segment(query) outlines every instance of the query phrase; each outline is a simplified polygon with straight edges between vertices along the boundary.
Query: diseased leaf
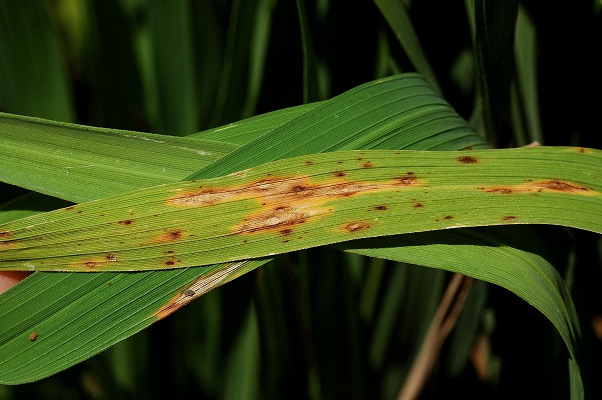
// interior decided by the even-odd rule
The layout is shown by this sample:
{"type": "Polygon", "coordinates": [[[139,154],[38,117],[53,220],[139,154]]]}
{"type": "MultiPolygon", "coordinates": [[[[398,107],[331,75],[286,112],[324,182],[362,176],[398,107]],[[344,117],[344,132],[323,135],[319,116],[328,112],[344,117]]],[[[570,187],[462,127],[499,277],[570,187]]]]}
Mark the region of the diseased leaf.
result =
{"type": "Polygon", "coordinates": [[[380,151],[335,152],[281,160],[219,178],[178,183],[148,188],[23,219],[0,226],[0,269],[80,271],[104,271],[165,269],[244,260],[360,238],[461,227],[510,224],[555,224],[602,232],[602,198],[596,177],[600,175],[602,151],[579,148],[540,148],[532,148],[459,152],[380,151]]]}

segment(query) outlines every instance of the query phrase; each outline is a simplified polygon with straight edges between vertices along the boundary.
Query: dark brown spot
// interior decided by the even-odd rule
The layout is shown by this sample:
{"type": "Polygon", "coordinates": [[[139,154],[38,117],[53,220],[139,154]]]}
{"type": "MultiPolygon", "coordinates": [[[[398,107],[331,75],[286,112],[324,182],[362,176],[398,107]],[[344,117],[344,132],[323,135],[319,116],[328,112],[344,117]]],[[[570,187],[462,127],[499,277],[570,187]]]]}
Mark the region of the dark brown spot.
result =
{"type": "Polygon", "coordinates": [[[246,244],[248,243],[248,240],[244,239],[246,240],[243,240],[243,243],[246,244]]]}
{"type": "Polygon", "coordinates": [[[413,185],[417,183],[418,182],[417,178],[413,177],[404,177],[398,178],[398,182],[402,185],[413,185]]]}
{"type": "Polygon", "coordinates": [[[183,234],[184,233],[180,230],[171,230],[167,232],[167,236],[172,240],[177,240],[181,238],[183,234]]]}
{"type": "Polygon", "coordinates": [[[13,234],[13,232],[7,231],[4,231],[0,232],[0,239],[3,239],[11,237],[13,234]]]}
{"type": "Polygon", "coordinates": [[[183,294],[184,294],[184,296],[190,297],[194,296],[195,292],[194,290],[188,289],[186,290],[185,290],[183,294]]]}
{"type": "Polygon", "coordinates": [[[113,253],[108,253],[105,257],[106,260],[111,261],[116,261],[117,259],[117,255],[113,253]]]}
{"type": "Polygon", "coordinates": [[[478,160],[476,157],[472,156],[461,156],[457,158],[457,160],[458,162],[466,164],[473,164],[478,162],[478,160]]]}
{"type": "Polygon", "coordinates": [[[407,172],[407,175],[414,175],[414,172],[407,172]]]}
{"type": "Polygon", "coordinates": [[[343,229],[348,232],[354,232],[366,229],[370,227],[370,224],[366,222],[358,221],[360,222],[353,222],[343,225],[343,229]]]}
{"type": "Polygon", "coordinates": [[[417,203],[413,206],[416,208],[420,208],[425,206],[421,203],[417,203]]]}
{"type": "Polygon", "coordinates": [[[34,341],[38,338],[39,334],[35,331],[33,332],[29,335],[29,340],[33,342],[34,341]]]}
{"type": "Polygon", "coordinates": [[[517,218],[516,216],[505,216],[501,219],[504,221],[509,221],[513,220],[517,218]]]}
{"type": "Polygon", "coordinates": [[[65,208],[66,211],[70,211],[74,209],[74,206],[70,206],[65,208]]]}
{"type": "Polygon", "coordinates": [[[168,250],[163,253],[165,254],[172,254],[176,252],[173,250],[168,250]]]}
{"type": "Polygon", "coordinates": [[[378,205],[373,208],[376,210],[387,210],[388,207],[385,205],[378,205]]]}
{"type": "Polygon", "coordinates": [[[177,263],[173,260],[168,260],[163,263],[166,266],[172,266],[176,264],[177,263]]]}
{"type": "Polygon", "coordinates": [[[362,164],[362,167],[366,168],[370,168],[374,166],[373,165],[371,162],[366,162],[362,164]]]}
{"type": "Polygon", "coordinates": [[[449,220],[454,218],[453,216],[449,215],[448,215],[444,217],[444,219],[449,220]]]}
{"type": "Polygon", "coordinates": [[[294,185],[290,190],[291,193],[298,193],[303,192],[309,189],[307,188],[309,187],[302,185],[294,185]]]}
{"type": "Polygon", "coordinates": [[[465,150],[473,150],[473,147],[472,146],[468,146],[463,149],[465,150]]]}
{"type": "Polygon", "coordinates": [[[131,219],[126,219],[128,220],[124,220],[118,221],[118,224],[125,226],[129,226],[133,224],[135,222],[131,219]]]}
{"type": "Polygon", "coordinates": [[[335,172],[334,175],[334,176],[341,177],[345,176],[346,175],[345,172],[339,170],[335,172]]]}
{"type": "Polygon", "coordinates": [[[88,261],[83,263],[84,267],[91,269],[92,269],[98,266],[98,263],[94,261],[88,261]]]}
{"type": "Polygon", "coordinates": [[[80,214],[84,211],[80,210],[76,212],[78,213],[76,214],[80,214]]]}
{"type": "Polygon", "coordinates": [[[306,160],[308,161],[305,161],[305,165],[308,165],[309,166],[314,164],[314,162],[310,160],[306,160]]]}
{"type": "Polygon", "coordinates": [[[293,233],[293,230],[289,228],[285,228],[287,229],[283,229],[279,231],[282,236],[287,236],[293,233]]]}

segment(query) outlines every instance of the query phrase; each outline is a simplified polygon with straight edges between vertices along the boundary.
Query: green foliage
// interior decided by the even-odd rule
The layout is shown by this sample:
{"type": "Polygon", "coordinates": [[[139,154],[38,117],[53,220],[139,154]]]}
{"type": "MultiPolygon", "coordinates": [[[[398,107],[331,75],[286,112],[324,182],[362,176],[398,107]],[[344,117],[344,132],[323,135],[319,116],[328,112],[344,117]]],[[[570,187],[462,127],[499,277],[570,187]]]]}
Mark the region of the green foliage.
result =
{"type": "MultiPolygon", "coordinates": [[[[89,223],[42,212],[115,195],[112,199],[75,206],[111,208],[140,193],[132,190],[185,180],[212,178],[275,161],[248,173],[337,173],[321,163],[332,155],[307,156],[319,166],[297,166],[288,158],[338,150],[438,150],[487,149],[485,139],[497,147],[517,147],[537,140],[545,145],[580,147],[472,152],[488,161],[478,175],[463,171],[477,164],[465,163],[439,201],[457,211],[484,211],[482,202],[460,192],[485,176],[496,189],[494,207],[505,207],[535,223],[554,223],[599,231],[599,151],[586,148],[601,148],[596,109],[588,93],[601,87],[600,60],[592,60],[601,37],[599,4],[553,5],[527,1],[417,2],[396,0],[368,2],[241,0],[200,2],[139,0],[82,1],[4,2],[0,6],[0,111],[63,122],[1,114],[0,127],[1,224],[37,214],[36,219],[58,216],[49,233],[89,223]],[[509,183],[528,200],[512,200],[496,186],[509,183]],[[537,177],[534,197],[523,184],[537,177]],[[571,185],[587,195],[560,193],[571,185]],[[414,74],[385,77],[401,71],[418,71],[426,79],[414,74]]],[[[442,345],[437,368],[426,371],[423,397],[499,398],[520,393],[525,397],[580,398],[583,379],[586,397],[599,398],[602,388],[593,378],[600,374],[600,275],[599,235],[561,227],[513,226],[450,229],[363,239],[255,260],[164,271],[81,273],[37,272],[0,297],[0,375],[4,383],[22,383],[55,374],[37,382],[0,388],[0,398],[40,397],[51,398],[153,398],[202,396],[212,398],[392,398],[416,381],[412,369],[422,343],[442,345]],[[465,303],[453,301],[461,312],[449,339],[432,339],[445,330],[445,321],[436,329],[444,292],[452,280],[447,270],[497,284],[474,283],[465,303]],[[151,326],[187,303],[187,307],[151,326]]],[[[441,160],[455,153],[406,153],[414,166],[448,175],[441,160]]],[[[345,221],[369,201],[351,196],[336,221],[345,221]]],[[[377,166],[355,180],[387,179],[382,166],[377,166]]],[[[4,254],[12,254],[8,228],[0,228],[4,254]]],[[[407,232],[404,221],[388,210],[395,232],[407,232]]],[[[342,241],[322,234],[322,244],[342,241]]],[[[90,234],[90,247],[103,241],[90,234]]],[[[53,256],[52,248],[36,257],[53,256]]]]}

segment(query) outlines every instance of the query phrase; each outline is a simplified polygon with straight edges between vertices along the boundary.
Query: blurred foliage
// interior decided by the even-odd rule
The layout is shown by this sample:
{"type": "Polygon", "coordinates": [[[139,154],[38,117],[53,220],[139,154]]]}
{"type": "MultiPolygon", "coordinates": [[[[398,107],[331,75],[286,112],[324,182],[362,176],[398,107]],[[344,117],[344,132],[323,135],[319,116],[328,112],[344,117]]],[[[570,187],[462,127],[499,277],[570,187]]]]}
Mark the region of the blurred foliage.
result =
{"type": "MultiPolygon", "coordinates": [[[[602,92],[602,59],[596,57],[602,37],[601,5],[596,1],[557,3],[538,0],[449,2],[445,1],[219,0],[208,1],[112,0],[9,0],[0,2],[0,111],[106,127],[185,135],[269,111],[328,98],[360,84],[401,71],[421,71],[457,110],[497,147],[521,146],[537,140],[546,145],[573,145],[602,148],[596,93],[602,92]]],[[[0,399],[25,398],[71,399],[84,398],[328,398],[393,398],[398,394],[449,278],[445,272],[318,249],[281,256],[269,265],[212,292],[167,319],[83,363],[40,382],[13,387],[0,387],[0,399]]],[[[568,391],[566,348],[549,322],[532,307],[500,288],[481,283],[474,286],[454,332],[444,346],[435,374],[430,378],[421,398],[567,398],[568,391]]],[[[589,397],[602,398],[602,387],[596,379],[602,372],[602,287],[599,236],[585,232],[546,227],[540,230],[558,256],[556,265],[572,287],[583,330],[584,378],[589,397]]],[[[4,201],[22,192],[3,184],[0,195],[4,201]]]]}

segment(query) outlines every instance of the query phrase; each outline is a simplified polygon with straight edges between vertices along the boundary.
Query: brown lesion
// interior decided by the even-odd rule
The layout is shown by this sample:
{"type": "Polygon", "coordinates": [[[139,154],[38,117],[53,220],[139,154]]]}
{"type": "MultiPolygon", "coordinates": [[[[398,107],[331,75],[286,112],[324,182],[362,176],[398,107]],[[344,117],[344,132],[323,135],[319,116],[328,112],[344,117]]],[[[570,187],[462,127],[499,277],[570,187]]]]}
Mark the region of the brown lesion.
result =
{"type": "Polygon", "coordinates": [[[596,193],[594,190],[580,185],[576,183],[558,179],[549,179],[551,180],[537,181],[530,180],[524,183],[515,185],[504,186],[482,187],[477,189],[489,193],[495,193],[507,195],[512,194],[549,192],[558,193],[562,193],[584,195],[592,195],[596,193]]]}
{"type": "Polygon", "coordinates": [[[170,229],[165,231],[160,235],[156,237],[151,242],[159,244],[172,242],[177,241],[183,238],[184,236],[184,231],[180,229],[170,229]]]}
{"type": "Polygon", "coordinates": [[[0,242],[0,250],[7,250],[15,247],[18,242],[15,240],[3,240],[1,241],[0,242]]]}
{"type": "Polygon", "coordinates": [[[355,232],[363,230],[370,228],[370,223],[362,221],[356,221],[348,223],[347,223],[342,226],[342,230],[346,232],[355,232]]]}
{"type": "Polygon", "coordinates": [[[170,258],[170,259],[163,261],[162,265],[167,268],[175,268],[180,262],[181,261],[175,258],[170,258]]]}
{"type": "Polygon", "coordinates": [[[167,200],[167,204],[173,206],[212,206],[217,204],[246,199],[255,199],[260,206],[258,210],[249,214],[239,223],[231,227],[231,233],[252,234],[266,232],[287,232],[295,226],[331,213],[334,209],[325,205],[330,202],[340,199],[364,194],[387,191],[397,191],[401,188],[422,184],[421,180],[412,173],[407,175],[395,177],[387,181],[375,182],[347,180],[343,171],[334,171],[335,178],[324,182],[315,182],[307,176],[291,177],[270,177],[251,182],[247,184],[221,188],[213,187],[199,188],[175,195],[167,200]]]}
{"type": "Polygon", "coordinates": [[[118,224],[124,226],[131,226],[134,222],[135,221],[131,219],[128,219],[124,220],[118,221],[118,224]]]}
{"type": "Polygon", "coordinates": [[[466,155],[468,156],[461,156],[457,158],[457,161],[464,164],[475,164],[479,162],[477,158],[477,157],[466,155]]]}
{"type": "Polygon", "coordinates": [[[505,216],[501,219],[504,221],[512,221],[518,218],[515,216],[505,216]]]}

